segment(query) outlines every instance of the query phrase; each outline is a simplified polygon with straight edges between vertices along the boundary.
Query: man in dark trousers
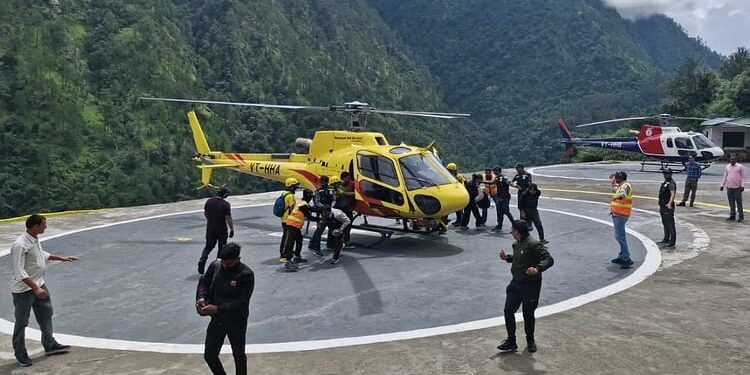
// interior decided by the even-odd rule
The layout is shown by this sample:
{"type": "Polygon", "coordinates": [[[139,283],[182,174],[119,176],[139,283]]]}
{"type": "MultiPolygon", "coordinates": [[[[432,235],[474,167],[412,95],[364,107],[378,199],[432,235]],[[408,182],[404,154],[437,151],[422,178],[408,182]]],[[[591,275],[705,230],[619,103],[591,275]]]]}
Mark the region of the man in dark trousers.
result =
{"type": "MultiPolygon", "coordinates": [[[[532,182],[532,176],[527,172],[525,170],[523,165],[519,163],[515,167],[517,173],[512,180],[512,186],[517,189],[517,197],[520,198],[521,194],[527,189],[532,182]]],[[[523,211],[519,207],[519,212],[523,211]]]]}
{"type": "Polygon", "coordinates": [[[220,249],[226,244],[228,236],[230,238],[234,236],[233,221],[231,215],[231,204],[225,200],[229,194],[229,190],[225,186],[217,190],[216,197],[209,198],[204,206],[204,215],[207,220],[206,231],[206,243],[198,263],[198,274],[204,274],[205,265],[209,255],[218,242],[218,248],[220,249]]]}
{"type": "Polygon", "coordinates": [[[495,197],[495,202],[497,213],[497,225],[493,229],[493,231],[501,231],[503,225],[504,217],[507,216],[511,225],[514,220],[513,216],[509,210],[509,203],[511,198],[510,191],[510,183],[506,177],[502,174],[502,170],[500,166],[494,166],[493,171],[495,178],[494,183],[497,188],[497,194],[495,197]]]}
{"type": "Polygon", "coordinates": [[[236,375],[247,374],[247,361],[245,350],[247,323],[249,312],[249,302],[254,289],[254,273],[248,266],[240,262],[240,255],[241,245],[234,243],[229,243],[219,250],[219,260],[210,264],[205,274],[200,279],[197,289],[195,306],[199,315],[212,317],[206,332],[204,352],[204,359],[213,374],[226,374],[219,358],[220,352],[226,336],[229,339],[235,364],[236,375]]]}
{"type": "Polygon", "coordinates": [[[542,281],[542,273],[553,265],[554,261],[544,245],[530,236],[527,223],[522,220],[517,220],[512,223],[512,236],[516,241],[513,245],[513,254],[506,254],[504,249],[500,251],[499,256],[501,260],[511,263],[512,280],[506,289],[506,298],[504,310],[505,323],[508,337],[496,348],[502,352],[512,352],[518,349],[515,336],[516,324],[514,315],[521,304],[524,320],[524,326],[527,343],[527,350],[532,353],[537,351],[534,337],[535,327],[535,321],[534,312],[538,305],[542,281]]]}
{"type": "Polygon", "coordinates": [[[663,248],[673,249],[676,244],[675,207],[676,184],[672,177],[672,171],[669,167],[663,170],[664,180],[660,186],[658,198],[660,213],[664,230],[664,238],[657,243],[663,248]]]}
{"type": "Polygon", "coordinates": [[[544,229],[540,217],[538,209],[538,201],[541,194],[536,184],[532,183],[524,192],[519,195],[518,207],[521,212],[521,219],[525,220],[530,231],[532,227],[532,222],[539,235],[539,241],[545,244],[549,242],[544,237],[544,229]]]}
{"type": "Polygon", "coordinates": [[[297,270],[297,263],[307,263],[307,260],[301,256],[301,251],[303,244],[303,235],[301,231],[306,219],[310,221],[314,221],[318,219],[312,216],[309,204],[313,197],[314,193],[311,189],[304,189],[302,201],[296,204],[291,213],[287,216],[286,227],[287,232],[283,251],[281,257],[287,259],[284,266],[288,270],[297,270]]]}
{"type": "MultiPolygon", "coordinates": [[[[337,187],[334,207],[339,209],[344,212],[351,221],[353,221],[354,217],[353,213],[356,205],[355,186],[351,175],[349,172],[343,171],[340,175],[340,182],[337,187]]],[[[343,234],[343,240],[346,247],[351,247],[350,240],[350,235],[351,227],[348,227],[343,234]]]]}

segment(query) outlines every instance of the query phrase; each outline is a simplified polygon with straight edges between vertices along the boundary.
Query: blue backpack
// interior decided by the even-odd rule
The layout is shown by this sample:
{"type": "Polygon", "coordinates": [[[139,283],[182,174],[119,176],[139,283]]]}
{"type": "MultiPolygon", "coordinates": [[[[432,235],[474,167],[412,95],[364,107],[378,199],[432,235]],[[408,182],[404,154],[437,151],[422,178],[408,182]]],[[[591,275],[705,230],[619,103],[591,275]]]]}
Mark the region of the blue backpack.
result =
{"type": "Polygon", "coordinates": [[[276,199],[273,208],[273,214],[277,217],[282,217],[286,208],[285,200],[286,194],[292,194],[288,192],[284,192],[276,199]]]}

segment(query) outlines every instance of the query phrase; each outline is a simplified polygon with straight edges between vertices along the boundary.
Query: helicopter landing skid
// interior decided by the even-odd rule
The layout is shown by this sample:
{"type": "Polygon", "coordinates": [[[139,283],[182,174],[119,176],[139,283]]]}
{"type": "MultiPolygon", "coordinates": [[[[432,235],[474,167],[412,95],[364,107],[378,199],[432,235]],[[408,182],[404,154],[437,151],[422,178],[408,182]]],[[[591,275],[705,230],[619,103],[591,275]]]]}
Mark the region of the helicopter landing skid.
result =
{"type": "MultiPolygon", "coordinates": [[[[641,172],[647,172],[662,173],[666,169],[671,167],[669,166],[680,167],[672,170],[676,174],[685,171],[685,163],[657,162],[641,161],[641,172]],[[643,169],[647,166],[657,166],[660,167],[656,170],[647,170],[643,169]]],[[[708,168],[708,164],[701,168],[703,169],[708,168]]]]}

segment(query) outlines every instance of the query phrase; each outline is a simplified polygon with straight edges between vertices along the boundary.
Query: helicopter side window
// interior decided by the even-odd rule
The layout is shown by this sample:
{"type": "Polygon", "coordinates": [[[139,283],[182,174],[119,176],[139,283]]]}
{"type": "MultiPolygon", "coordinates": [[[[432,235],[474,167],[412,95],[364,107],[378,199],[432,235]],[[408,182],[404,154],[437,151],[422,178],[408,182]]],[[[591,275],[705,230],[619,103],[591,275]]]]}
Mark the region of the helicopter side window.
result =
{"type": "Polygon", "coordinates": [[[675,139],[675,145],[676,145],[678,149],[693,149],[693,145],[691,140],[689,139],[691,138],[682,137],[678,137],[676,138],[675,139]]]}
{"type": "Polygon", "coordinates": [[[360,173],[364,176],[384,183],[391,186],[396,187],[400,186],[392,160],[380,155],[361,153],[358,154],[358,165],[360,173]]]}
{"type": "Polygon", "coordinates": [[[359,184],[362,194],[370,198],[373,198],[385,202],[391,203],[400,206],[404,204],[404,198],[402,193],[366,180],[362,180],[359,184]]]}
{"type": "Polygon", "coordinates": [[[668,138],[666,142],[668,148],[673,148],[674,146],[673,140],[670,138],[668,138]]]}

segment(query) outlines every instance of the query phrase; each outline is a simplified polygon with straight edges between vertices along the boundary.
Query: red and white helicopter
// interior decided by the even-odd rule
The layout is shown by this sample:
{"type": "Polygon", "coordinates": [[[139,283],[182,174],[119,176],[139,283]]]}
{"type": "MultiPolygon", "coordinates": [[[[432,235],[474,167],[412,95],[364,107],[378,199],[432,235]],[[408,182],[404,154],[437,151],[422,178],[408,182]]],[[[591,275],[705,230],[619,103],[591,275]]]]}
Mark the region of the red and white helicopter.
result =
{"type": "MultiPolygon", "coordinates": [[[[575,151],[575,145],[620,150],[639,153],[657,161],[657,163],[645,161],[641,161],[641,171],[647,165],[654,165],[661,166],[660,170],[673,165],[684,166],[688,161],[688,156],[694,156],[695,160],[702,164],[704,169],[709,167],[710,163],[724,156],[724,150],[716,145],[702,133],[693,131],[683,132],[679,127],[670,126],[673,119],[697,120],[709,120],[705,118],[672,116],[668,114],[662,114],[655,116],[622,118],[595,122],[578,125],[575,127],[583,127],[635,120],[658,119],[660,125],[643,124],[639,130],[631,130],[635,137],[595,138],[574,138],[562,118],[557,121],[563,136],[562,142],[565,146],[565,155],[572,156],[575,151]]],[[[747,126],[743,124],[734,125],[747,126]]]]}

